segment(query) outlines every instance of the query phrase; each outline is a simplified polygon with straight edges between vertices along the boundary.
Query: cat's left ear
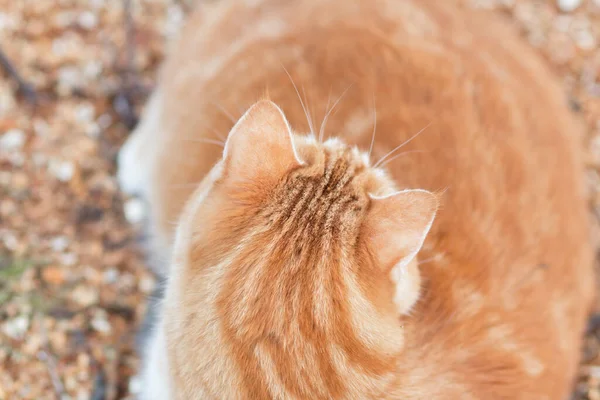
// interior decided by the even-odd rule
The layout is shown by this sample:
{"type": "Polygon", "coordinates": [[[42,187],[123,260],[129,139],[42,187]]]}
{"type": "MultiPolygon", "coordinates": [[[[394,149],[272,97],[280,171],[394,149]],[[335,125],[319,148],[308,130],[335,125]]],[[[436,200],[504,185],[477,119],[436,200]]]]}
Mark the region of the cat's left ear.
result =
{"type": "Polygon", "coordinates": [[[277,176],[293,168],[302,164],[294,147],[291,128],[282,110],[274,102],[267,100],[261,100],[253,105],[240,119],[231,130],[225,145],[223,156],[225,167],[232,175],[242,179],[252,179],[258,176],[277,176]]]}

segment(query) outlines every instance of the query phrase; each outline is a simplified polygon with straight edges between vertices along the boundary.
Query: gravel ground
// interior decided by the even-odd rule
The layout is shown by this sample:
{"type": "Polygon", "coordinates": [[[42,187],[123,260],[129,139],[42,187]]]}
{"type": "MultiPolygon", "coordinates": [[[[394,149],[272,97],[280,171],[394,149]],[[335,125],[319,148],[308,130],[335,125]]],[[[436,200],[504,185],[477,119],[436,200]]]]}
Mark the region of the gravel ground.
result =
{"type": "MultiPolygon", "coordinates": [[[[185,13],[179,0],[20,0],[0,0],[0,49],[28,85],[19,85],[5,73],[0,73],[0,399],[132,399],[140,384],[134,376],[139,363],[135,354],[135,335],[154,287],[153,277],[146,271],[137,241],[143,209],[136,200],[122,197],[114,179],[116,155],[154,82],[154,75],[168,38],[175,34],[185,13]],[[131,18],[126,18],[126,4],[130,4],[131,18]]],[[[530,44],[537,48],[562,77],[572,108],[588,126],[588,180],[591,193],[590,217],[594,222],[593,236],[600,246],[600,57],[600,0],[463,0],[468,7],[488,8],[513,22],[530,44]]],[[[600,399],[600,331],[591,330],[586,339],[579,381],[573,399],[600,399]]]]}

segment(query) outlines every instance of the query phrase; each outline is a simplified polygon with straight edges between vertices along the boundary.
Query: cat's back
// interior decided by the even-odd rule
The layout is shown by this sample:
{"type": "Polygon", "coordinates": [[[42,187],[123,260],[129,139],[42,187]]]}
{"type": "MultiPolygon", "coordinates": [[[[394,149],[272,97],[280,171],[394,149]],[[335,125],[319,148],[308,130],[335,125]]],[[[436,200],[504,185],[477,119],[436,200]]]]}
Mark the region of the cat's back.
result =
{"type": "Polygon", "coordinates": [[[506,398],[564,398],[575,370],[585,315],[590,304],[593,284],[580,150],[581,131],[571,115],[555,77],[509,27],[483,14],[465,10],[450,1],[291,1],[269,0],[209,4],[192,16],[162,73],[160,127],[166,134],[155,144],[160,148],[155,193],[163,206],[156,211],[167,232],[193,188],[184,185],[199,182],[222,153],[220,148],[188,140],[224,136],[244,110],[268,90],[270,98],[281,106],[296,130],[319,132],[328,109],[335,105],[322,136],[334,135],[369,150],[376,120],[376,134],[371,158],[377,160],[424,128],[420,135],[383,161],[401,187],[445,190],[442,208],[419,258],[424,279],[424,293],[407,326],[406,355],[399,369],[401,398],[446,398],[443,393],[471,393],[478,398],[506,398]],[[464,382],[448,389],[431,381],[464,382]]]}

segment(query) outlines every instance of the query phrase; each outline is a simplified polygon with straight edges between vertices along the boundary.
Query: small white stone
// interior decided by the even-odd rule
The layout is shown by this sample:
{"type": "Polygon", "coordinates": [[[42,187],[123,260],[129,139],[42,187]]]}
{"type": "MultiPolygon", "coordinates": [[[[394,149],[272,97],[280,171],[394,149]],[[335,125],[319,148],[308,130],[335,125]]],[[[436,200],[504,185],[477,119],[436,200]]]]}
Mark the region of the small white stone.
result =
{"type": "Polygon", "coordinates": [[[5,335],[15,340],[19,340],[23,338],[29,327],[29,319],[25,316],[19,316],[8,321],[3,325],[2,330],[5,335]]]}
{"type": "Polygon", "coordinates": [[[119,271],[115,268],[110,268],[104,272],[103,275],[103,281],[108,284],[112,284],[116,282],[118,280],[119,276],[119,271]]]}
{"type": "Polygon", "coordinates": [[[26,139],[25,135],[23,131],[18,129],[11,129],[2,135],[0,139],[0,150],[8,151],[17,150],[22,148],[24,144],[26,139]]]}
{"type": "MultiPolygon", "coordinates": [[[[90,395],[86,389],[81,389],[77,392],[77,396],[76,399],[79,400],[90,400],[90,395]]],[[[86,380],[82,378],[81,378],[81,380],[86,380]]]]}
{"type": "Polygon", "coordinates": [[[92,60],[85,64],[83,68],[83,73],[86,78],[90,79],[94,79],[100,76],[101,72],[102,74],[103,67],[101,62],[94,60],[92,60]]]}
{"type": "Polygon", "coordinates": [[[172,37],[178,34],[181,28],[185,13],[179,5],[173,5],[168,8],[166,21],[164,27],[164,34],[168,37],[172,37]]]}
{"type": "Polygon", "coordinates": [[[50,244],[53,251],[58,252],[63,252],[68,247],[69,243],[69,241],[67,237],[63,236],[59,236],[52,239],[50,244]]]}
{"type": "Polygon", "coordinates": [[[97,139],[100,135],[102,131],[99,126],[95,123],[87,123],[83,128],[84,133],[89,137],[95,139],[97,139]]]}
{"type": "Polygon", "coordinates": [[[9,19],[7,15],[7,14],[0,12],[0,31],[2,31],[8,27],[8,23],[9,19]]]}
{"type": "Polygon", "coordinates": [[[46,166],[47,162],[47,158],[45,154],[41,153],[33,153],[31,156],[34,165],[39,168],[42,167],[46,166]]]}
{"type": "Polygon", "coordinates": [[[98,292],[94,289],[90,287],[80,286],[76,287],[71,294],[71,297],[75,302],[84,307],[87,307],[95,304],[98,302],[99,296],[98,292]]]}
{"type": "Polygon", "coordinates": [[[81,75],[78,69],[72,66],[66,66],[60,68],[58,72],[58,84],[66,88],[71,88],[76,86],[80,83],[81,79],[81,75]]]}
{"type": "Polygon", "coordinates": [[[92,327],[97,331],[104,334],[108,334],[111,332],[112,328],[111,324],[109,322],[106,318],[107,317],[103,316],[97,315],[99,316],[94,317],[91,322],[92,327]]]}
{"type": "Polygon", "coordinates": [[[75,110],[75,115],[77,120],[81,122],[90,122],[94,120],[95,116],[95,109],[93,105],[88,103],[86,103],[79,105],[75,110]]]}
{"type": "Polygon", "coordinates": [[[57,56],[64,56],[67,52],[69,47],[65,40],[61,38],[57,38],[52,41],[52,52],[57,56]]]}
{"type": "Polygon", "coordinates": [[[141,393],[142,387],[142,381],[139,376],[135,376],[131,377],[128,385],[128,389],[131,394],[135,395],[141,393]]]}
{"type": "Polygon", "coordinates": [[[98,23],[98,19],[96,15],[90,11],[83,11],[78,17],[78,23],[81,27],[85,29],[90,30],[96,27],[98,23]]]}
{"type": "Polygon", "coordinates": [[[33,120],[33,129],[36,135],[41,136],[46,136],[49,134],[50,130],[49,124],[44,120],[37,118],[33,120]]]}
{"type": "Polygon", "coordinates": [[[149,277],[144,277],[140,280],[139,285],[139,289],[144,293],[151,293],[154,288],[155,284],[155,280],[149,277]]]}
{"type": "Polygon", "coordinates": [[[557,5],[559,9],[563,12],[571,12],[578,8],[581,4],[583,0],[557,0],[557,5]]]}
{"type": "Polygon", "coordinates": [[[133,198],[126,201],[124,205],[124,212],[126,220],[134,225],[143,221],[146,215],[146,208],[144,202],[137,198],[133,198]]]}
{"type": "Polygon", "coordinates": [[[584,51],[588,51],[593,50],[597,48],[597,42],[595,38],[592,33],[588,30],[580,30],[574,35],[574,39],[578,47],[584,51]]]}
{"type": "Polygon", "coordinates": [[[96,122],[101,129],[106,129],[110,127],[112,125],[113,121],[111,115],[107,114],[101,114],[103,115],[99,116],[96,122]]]}
{"type": "Polygon", "coordinates": [[[0,236],[5,247],[9,250],[15,250],[17,247],[19,242],[15,234],[13,233],[8,231],[4,231],[0,236]]]}
{"type": "Polygon", "coordinates": [[[75,168],[74,164],[69,161],[55,161],[57,160],[51,162],[49,167],[50,171],[59,181],[63,182],[67,182],[71,180],[74,174],[75,168]]]}
{"type": "Polygon", "coordinates": [[[11,164],[15,167],[22,167],[25,163],[25,157],[23,153],[17,151],[13,151],[9,156],[9,160],[11,164]]]}
{"type": "Polygon", "coordinates": [[[63,265],[68,266],[72,266],[76,264],[78,260],[78,256],[76,254],[72,253],[67,253],[60,256],[60,260],[63,265]]]}

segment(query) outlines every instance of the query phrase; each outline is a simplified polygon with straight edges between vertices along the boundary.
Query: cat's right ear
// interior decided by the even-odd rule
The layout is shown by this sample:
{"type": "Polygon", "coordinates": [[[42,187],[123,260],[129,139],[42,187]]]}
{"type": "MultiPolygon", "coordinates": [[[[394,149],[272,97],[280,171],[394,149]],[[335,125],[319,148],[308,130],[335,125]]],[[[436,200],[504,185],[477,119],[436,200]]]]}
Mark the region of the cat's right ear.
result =
{"type": "Polygon", "coordinates": [[[369,239],[377,252],[378,261],[383,268],[397,265],[406,266],[412,261],[421,248],[434,220],[438,207],[438,200],[436,194],[423,190],[405,190],[383,197],[371,196],[371,204],[367,226],[369,239]]]}
{"type": "Polygon", "coordinates": [[[430,192],[423,190],[405,190],[383,197],[371,196],[371,205],[366,226],[366,235],[375,256],[379,267],[389,275],[395,287],[393,300],[400,315],[405,315],[410,311],[420,296],[420,275],[416,260],[416,256],[421,248],[432,225],[438,208],[438,201],[437,196],[430,192]]]}
{"type": "Polygon", "coordinates": [[[274,102],[267,100],[261,100],[253,105],[240,119],[231,130],[225,145],[223,156],[226,170],[238,179],[247,180],[253,180],[260,176],[279,176],[293,168],[302,164],[294,147],[292,132],[288,122],[282,110],[274,102]]]}

